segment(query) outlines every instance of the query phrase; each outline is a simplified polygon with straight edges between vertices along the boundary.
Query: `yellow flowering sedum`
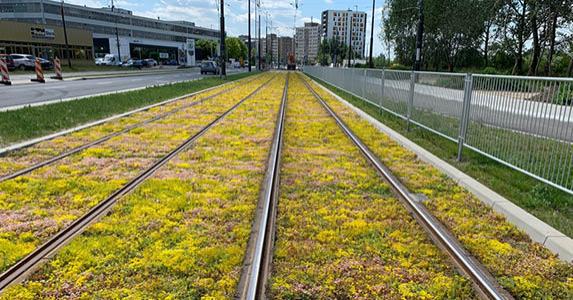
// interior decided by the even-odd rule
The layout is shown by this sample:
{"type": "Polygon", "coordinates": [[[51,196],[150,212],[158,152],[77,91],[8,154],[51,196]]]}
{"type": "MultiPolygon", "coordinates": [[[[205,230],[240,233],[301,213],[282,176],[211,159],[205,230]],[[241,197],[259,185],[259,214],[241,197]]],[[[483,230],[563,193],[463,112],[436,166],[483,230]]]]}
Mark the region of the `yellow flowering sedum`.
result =
{"type": "Polygon", "coordinates": [[[151,123],[143,127],[144,131],[129,132],[23,176],[0,183],[0,272],[4,271],[14,263],[57,232],[97,204],[168,152],[173,149],[244,97],[256,89],[259,85],[268,80],[270,76],[262,76],[251,83],[239,87],[231,94],[220,95],[207,102],[186,109],[159,121],[151,123]]]}
{"type": "Polygon", "coordinates": [[[417,159],[415,154],[405,149],[392,140],[331,95],[313,83],[315,89],[362,140],[399,178],[412,192],[424,194],[430,199],[424,203],[432,213],[453,232],[466,248],[483,263],[505,288],[517,298],[522,299],[573,299],[573,286],[569,283],[573,277],[573,265],[559,260],[540,244],[533,242],[530,238],[459,185],[435,168],[417,159]]]}
{"type": "Polygon", "coordinates": [[[219,124],[198,140],[196,144],[163,167],[151,178],[115,206],[109,214],[61,250],[59,254],[24,283],[10,288],[0,299],[30,298],[43,299],[49,298],[140,299],[212,299],[231,298],[236,290],[258,198],[259,188],[262,182],[285,77],[281,75],[276,78],[271,85],[246,102],[219,124]]]}
{"type": "Polygon", "coordinates": [[[466,299],[474,297],[471,286],[467,280],[455,272],[439,249],[433,244],[397,199],[393,197],[388,187],[326,112],[307,90],[299,77],[294,75],[290,83],[281,174],[281,196],[279,202],[276,239],[271,282],[271,299],[441,299],[445,298],[466,299]]]}

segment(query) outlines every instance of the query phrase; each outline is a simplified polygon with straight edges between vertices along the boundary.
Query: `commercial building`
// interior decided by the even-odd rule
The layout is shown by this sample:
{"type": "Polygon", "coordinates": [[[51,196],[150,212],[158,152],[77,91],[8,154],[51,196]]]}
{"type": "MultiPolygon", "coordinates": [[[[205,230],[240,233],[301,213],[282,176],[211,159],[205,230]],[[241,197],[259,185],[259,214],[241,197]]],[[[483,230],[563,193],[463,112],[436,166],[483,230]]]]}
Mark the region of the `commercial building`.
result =
{"type": "Polygon", "coordinates": [[[310,22],[306,22],[303,27],[297,27],[295,37],[295,54],[297,63],[308,64],[315,64],[318,54],[319,44],[320,46],[321,34],[320,26],[318,23],[310,22]]]}
{"type": "Polygon", "coordinates": [[[366,32],[367,15],[365,12],[346,10],[327,10],[322,12],[322,37],[326,39],[335,38],[347,45],[351,45],[354,53],[363,58],[365,54],[366,32]]]}
{"type": "MultiPolygon", "coordinates": [[[[63,28],[58,26],[44,26],[31,23],[25,23],[0,20],[0,53],[13,53],[32,54],[38,57],[47,58],[57,57],[62,58],[68,58],[67,54],[63,28]]],[[[93,41],[91,32],[85,30],[69,28],[67,31],[69,50],[71,58],[77,61],[93,61],[93,41]]]]}
{"type": "MultiPolygon", "coordinates": [[[[181,21],[168,21],[137,16],[133,15],[131,11],[117,8],[112,9],[108,7],[100,8],[94,8],[58,2],[49,0],[0,0],[0,19],[28,24],[34,24],[43,31],[48,33],[55,32],[56,37],[62,25],[62,4],[67,28],[90,32],[92,36],[93,56],[97,57],[107,53],[119,55],[121,59],[154,57],[163,60],[176,60],[180,63],[188,62],[194,65],[194,42],[198,39],[210,39],[218,42],[219,31],[195,26],[193,22],[181,21]]],[[[0,47],[5,47],[16,41],[1,35],[0,47]]],[[[27,40],[23,46],[21,40],[17,42],[22,46],[36,47],[36,42],[27,40]]]]}
{"type": "Polygon", "coordinates": [[[279,37],[278,40],[278,54],[279,52],[278,60],[278,64],[281,65],[286,65],[288,61],[288,54],[290,53],[294,53],[293,50],[294,42],[293,38],[289,37],[279,37]]]}

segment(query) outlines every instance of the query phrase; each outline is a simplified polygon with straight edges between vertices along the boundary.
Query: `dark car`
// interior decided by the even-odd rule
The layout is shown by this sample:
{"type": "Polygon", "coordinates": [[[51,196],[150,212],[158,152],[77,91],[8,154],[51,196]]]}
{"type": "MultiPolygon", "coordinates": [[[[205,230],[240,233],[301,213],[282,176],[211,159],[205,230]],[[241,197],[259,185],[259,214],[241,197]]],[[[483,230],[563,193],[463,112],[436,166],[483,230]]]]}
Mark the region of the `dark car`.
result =
{"type": "Polygon", "coordinates": [[[147,66],[147,63],[143,60],[133,60],[131,64],[131,67],[138,68],[136,69],[141,69],[147,66]]]}
{"type": "Polygon", "coordinates": [[[211,73],[215,75],[219,74],[219,69],[217,65],[214,61],[205,61],[201,63],[201,67],[200,72],[202,74],[206,74],[211,73]]]}
{"type": "Polygon", "coordinates": [[[41,66],[43,70],[48,70],[53,69],[54,66],[52,62],[46,59],[40,58],[39,58],[41,66]]]}
{"type": "Polygon", "coordinates": [[[14,61],[10,55],[4,54],[0,54],[0,59],[4,59],[6,63],[8,70],[12,70],[11,71],[16,69],[16,67],[14,63],[14,61]]]}
{"type": "Polygon", "coordinates": [[[153,59],[145,59],[144,61],[147,65],[149,67],[153,67],[158,65],[157,61],[156,61],[153,59]]]}

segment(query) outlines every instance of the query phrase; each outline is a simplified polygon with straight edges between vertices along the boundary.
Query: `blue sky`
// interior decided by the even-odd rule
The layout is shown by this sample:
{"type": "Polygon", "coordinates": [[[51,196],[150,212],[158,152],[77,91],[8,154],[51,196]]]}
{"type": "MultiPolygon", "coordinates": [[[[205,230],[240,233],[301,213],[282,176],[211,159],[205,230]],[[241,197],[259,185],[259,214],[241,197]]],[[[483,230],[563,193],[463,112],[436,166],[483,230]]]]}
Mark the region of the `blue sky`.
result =
{"type": "MultiPolygon", "coordinates": [[[[218,17],[218,4],[220,0],[114,0],[116,7],[132,10],[136,15],[140,15],[168,20],[184,20],[194,22],[200,26],[217,29],[219,28],[218,17]]],[[[319,23],[322,10],[329,9],[356,9],[367,12],[369,19],[371,16],[372,0],[299,0],[299,8],[296,21],[298,27],[314,18],[319,23]]],[[[295,0],[260,0],[263,11],[268,12],[274,31],[281,35],[292,36],[295,10],[291,4],[295,0]]],[[[248,10],[247,8],[248,0],[225,0],[226,27],[228,33],[233,36],[247,33],[248,10]]],[[[374,51],[375,56],[380,53],[383,46],[377,36],[380,31],[380,19],[384,0],[376,0],[374,51]]],[[[97,7],[110,6],[112,0],[64,0],[68,3],[97,7]]],[[[370,36],[370,19],[367,25],[367,36],[370,36]]],[[[263,14],[263,22],[262,32],[264,36],[265,19],[263,14]]]]}

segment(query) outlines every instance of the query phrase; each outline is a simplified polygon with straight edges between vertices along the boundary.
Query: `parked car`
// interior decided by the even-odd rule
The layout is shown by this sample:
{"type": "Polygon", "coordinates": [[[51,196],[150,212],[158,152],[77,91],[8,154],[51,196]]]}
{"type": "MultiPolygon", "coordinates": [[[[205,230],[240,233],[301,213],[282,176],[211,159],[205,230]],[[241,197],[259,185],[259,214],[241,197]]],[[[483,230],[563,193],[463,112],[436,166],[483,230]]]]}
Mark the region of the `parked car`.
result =
{"type": "Polygon", "coordinates": [[[35,66],[35,58],[33,55],[23,54],[9,54],[12,59],[14,63],[14,68],[22,70],[29,69],[33,69],[35,66]]]}
{"type": "Polygon", "coordinates": [[[203,61],[201,64],[201,66],[200,73],[203,74],[211,73],[215,75],[219,74],[219,69],[217,65],[214,61],[203,61]]]}
{"type": "Polygon", "coordinates": [[[126,61],[121,64],[121,67],[132,67],[133,65],[134,60],[130,59],[126,61]]]}
{"type": "Polygon", "coordinates": [[[145,61],[148,67],[153,67],[158,65],[157,61],[156,61],[153,59],[147,59],[143,60],[145,61]]]}
{"type": "Polygon", "coordinates": [[[132,67],[139,69],[141,69],[145,67],[147,67],[147,63],[143,60],[133,60],[131,66],[132,67]]]}
{"type": "Polygon", "coordinates": [[[14,62],[14,61],[10,55],[4,54],[0,54],[0,59],[4,59],[6,62],[6,63],[8,70],[14,70],[16,68],[14,62]]]}
{"type": "Polygon", "coordinates": [[[121,64],[121,62],[118,56],[114,54],[106,54],[102,61],[100,65],[111,66],[117,66],[121,64]]]}
{"type": "Polygon", "coordinates": [[[103,57],[99,58],[97,58],[95,59],[95,63],[97,66],[102,65],[103,65],[103,57]]]}
{"type": "Polygon", "coordinates": [[[235,68],[241,68],[241,65],[239,61],[236,61],[232,63],[232,67],[235,68]]]}
{"type": "Polygon", "coordinates": [[[39,58],[40,62],[41,65],[43,70],[49,70],[53,69],[54,66],[52,62],[49,60],[41,58],[39,58]]]}

